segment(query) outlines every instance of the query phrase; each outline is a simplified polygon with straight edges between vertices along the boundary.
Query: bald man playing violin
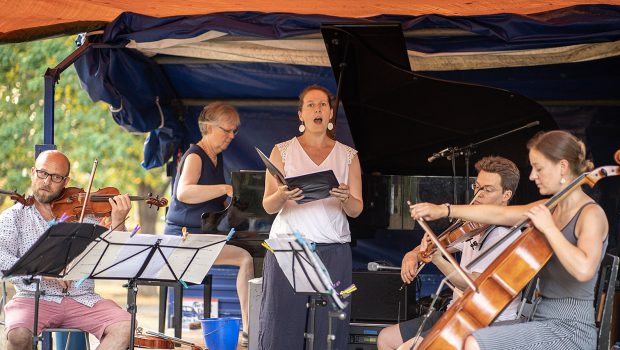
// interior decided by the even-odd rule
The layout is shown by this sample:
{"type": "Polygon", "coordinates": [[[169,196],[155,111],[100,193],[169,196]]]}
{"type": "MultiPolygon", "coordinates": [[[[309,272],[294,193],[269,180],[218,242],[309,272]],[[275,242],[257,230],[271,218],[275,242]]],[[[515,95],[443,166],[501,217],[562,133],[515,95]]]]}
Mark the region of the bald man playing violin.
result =
{"type": "MultiPolygon", "coordinates": [[[[40,299],[37,331],[47,328],[77,328],[92,334],[100,340],[99,350],[110,350],[126,349],[129,345],[130,315],[111,300],[104,299],[94,292],[94,281],[86,280],[81,284],[46,277],[41,280],[40,288],[44,293],[40,299]]],[[[51,203],[58,198],[69,181],[70,161],[63,153],[54,150],[42,152],[37,158],[31,172],[31,189],[35,203],[31,206],[15,204],[0,215],[0,270],[7,270],[24,254],[51,225],[51,221],[55,218],[52,212],[51,203]]],[[[9,350],[32,349],[32,344],[34,313],[34,298],[35,284],[26,284],[21,277],[14,277],[13,281],[17,294],[5,307],[6,322],[5,331],[9,350]]],[[[111,228],[124,229],[124,221],[131,208],[131,203],[127,195],[119,195],[110,199],[111,211],[111,228]]],[[[85,221],[95,223],[95,217],[86,217],[85,221]]]]}
{"type": "MultiPolygon", "coordinates": [[[[473,204],[486,204],[507,205],[515,192],[520,176],[519,171],[515,164],[509,160],[501,157],[485,157],[475,164],[478,174],[474,187],[475,193],[473,204]]],[[[452,285],[461,291],[467,288],[465,280],[458,274],[450,263],[440,254],[439,250],[429,251],[430,237],[425,234],[420,245],[404,255],[401,268],[401,279],[408,284],[414,280],[420,269],[419,257],[421,252],[428,254],[429,259],[443,274],[447,276],[452,285]]],[[[456,244],[448,248],[448,252],[452,253],[458,251],[462,252],[460,265],[474,281],[494,259],[498,256],[502,249],[498,249],[483,260],[470,270],[466,270],[465,266],[479,255],[481,245],[488,246],[499,240],[509,231],[506,227],[495,227],[476,234],[470,240],[456,244]]],[[[384,328],[379,335],[377,343],[379,350],[410,349],[415,341],[415,336],[424,317],[419,317],[414,319],[384,328]]],[[[514,300],[498,318],[498,320],[515,320],[518,306],[518,300],[514,300]]],[[[417,341],[418,345],[425,334],[441,316],[442,312],[435,312],[426,321],[420,337],[417,341]]],[[[453,301],[460,294],[455,291],[453,295],[453,301]]],[[[512,240],[503,244],[502,248],[506,247],[512,240]]],[[[445,210],[449,211],[449,205],[445,204],[445,210]]]]}

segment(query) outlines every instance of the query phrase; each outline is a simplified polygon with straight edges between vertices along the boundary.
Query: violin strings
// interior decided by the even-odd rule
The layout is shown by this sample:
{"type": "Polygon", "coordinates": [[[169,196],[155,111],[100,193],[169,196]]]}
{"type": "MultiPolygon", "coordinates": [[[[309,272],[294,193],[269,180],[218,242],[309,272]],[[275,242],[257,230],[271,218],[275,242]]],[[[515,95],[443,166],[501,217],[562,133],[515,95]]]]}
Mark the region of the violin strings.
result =
{"type": "MultiPolygon", "coordinates": [[[[90,199],[93,200],[104,200],[115,197],[118,194],[91,194],[90,199]]],[[[129,196],[131,201],[132,200],[146,200],[147,198],[148,197],[140,196],[129,196]]],[[[85,193],[80,193],[78,198],[82,199],[85,195],[85,193]]]]}

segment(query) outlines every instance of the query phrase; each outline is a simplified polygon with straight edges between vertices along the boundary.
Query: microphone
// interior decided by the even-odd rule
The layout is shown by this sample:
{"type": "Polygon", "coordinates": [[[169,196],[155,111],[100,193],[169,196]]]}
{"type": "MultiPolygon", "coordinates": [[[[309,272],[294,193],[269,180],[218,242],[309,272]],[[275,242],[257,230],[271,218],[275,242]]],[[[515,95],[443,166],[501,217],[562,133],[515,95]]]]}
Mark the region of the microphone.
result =
{"type": "Polygon", "coordinates": [[[522,127],[524,128],[528,128],[539,125],[540,123],[540,121],[534,121],[529,123],[522,127]]]}
{"type": "Polygon", "coordinates": [[[435,153],[426,160],[430,163],[437,159],[444,157],[445,153],[449,152],[450,150],[450,148],[449,147],[437,153],[435,153]]]}
{"type": "Polygon", "coordinates": [[[376,262],[369,262],[367,266],[368,271],[372,271],[391,270],[400,271],[401,269],[400,267],[396,267],[384,265],[380,264],[376,262]]]}
{"type": "Polygon", "coordinates": [[[616,151],[614,155],[614,159],[617,164],[620,164],[620,149],[616,151]]]}

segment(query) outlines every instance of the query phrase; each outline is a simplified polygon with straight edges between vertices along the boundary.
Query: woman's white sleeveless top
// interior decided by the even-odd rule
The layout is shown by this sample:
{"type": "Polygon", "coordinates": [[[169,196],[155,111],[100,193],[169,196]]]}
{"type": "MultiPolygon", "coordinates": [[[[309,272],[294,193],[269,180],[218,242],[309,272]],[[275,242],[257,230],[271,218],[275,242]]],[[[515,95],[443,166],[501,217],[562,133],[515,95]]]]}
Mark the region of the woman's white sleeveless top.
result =
{"type": "MultiPolygon", "coordinates": [[[[307,239],[317,243],[343,243],[350,242],[350,232],[348,222],[340,200],[334,197],[330,197],[298,205],[295,201],[288,200],[278,214],[271,227],[270,238],[275,238],[277,234],[290,233],[297,231],[304,235],[307,239]]],[[[319,165],[315,164],[304,150],[296,137],[290,140],[276,145],[281,154],[284,165],[284,177],[293,177],[332,169],[339,183],[348,184],[349,167],[353,158],[357,151],[350,147],[337,142],[325,160],[319,165]]]]}

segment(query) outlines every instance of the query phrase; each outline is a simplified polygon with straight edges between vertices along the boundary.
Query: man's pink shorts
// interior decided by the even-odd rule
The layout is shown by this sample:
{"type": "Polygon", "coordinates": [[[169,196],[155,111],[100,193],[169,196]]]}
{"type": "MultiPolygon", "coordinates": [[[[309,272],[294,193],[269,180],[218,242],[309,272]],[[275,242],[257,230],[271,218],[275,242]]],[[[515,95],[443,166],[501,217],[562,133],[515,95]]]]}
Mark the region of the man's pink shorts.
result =
{"type": "MultiPolygon", "coordinates": [[[[129,313],[119,307],[114,301],[105,299],[98,302],[91,308],[77,302],[71,298],[65,297],[60,304],[53,302],[41,300],[39,304],[39,311],[37,331],[40,333],[43,328],[75,328],[83,330],[93,335],[100,340],[107,326],[122,321],[130,321],[131,317],[129,313]]],[[[5,330],[6,334],[13,329],[22,327],[33,331],[34,311],[34,298],[20,297],[12,299],[5,307],[6,323],[5,330]]]]}

